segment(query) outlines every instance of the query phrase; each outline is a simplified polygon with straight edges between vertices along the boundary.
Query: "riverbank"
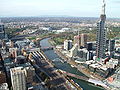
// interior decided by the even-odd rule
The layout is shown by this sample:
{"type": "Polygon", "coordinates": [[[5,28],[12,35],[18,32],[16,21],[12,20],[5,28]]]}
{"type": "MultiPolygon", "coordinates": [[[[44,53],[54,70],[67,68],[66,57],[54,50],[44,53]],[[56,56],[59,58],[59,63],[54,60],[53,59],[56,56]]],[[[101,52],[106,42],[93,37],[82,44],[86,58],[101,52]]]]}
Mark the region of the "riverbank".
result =
{"type": "Polygon", "coordinates": [[[67,57],[61,53],[62,52],[57,49],[54,49],[56,54],[58,54],[62,59],[73,67],[77,69],[79,71],[86,75],[87,77],[92,78],[98,80],[104,80],[104,78],[89,71],[90,70],[86,68],[82,65],[78,65],[75,61],[70,58],[67,57]]]}
{"type": "MultiPolygon", "coordinates": [[[[74,68],[75,68],[82,73],[88,77],[92,79],[96,79],[94,80],[98,81],[96,80],[101,81],[103,80],[106,79],[94,73],[90,72],[91,71],[82,65],[79,65],[78,67],[78,65],[75,61],[70,58],[69,58],[62,54],[60,49],[58,49],[54,48],[55,53],[59,56],[65,61],[63,62],[66,62],[72,66],[74,68]]],[[[54,40],[53,42],[50,38],[49,41],[49,43],[55,47],[54,42],[54,40]]],[[[103,85],[104,89],[109,90],[109,87],[104,87],[103,85]]]]}
{"type": "MultiPolygon", "coordinates": [[[[57,72],[66,79],[66,82],[72,89],[69,90],[84,90],[82,88],[73,81],[67,76],[63,76],[65,75],[63,74],[58,71],[60,69],[56,69],[58,70],[54,70],[57,72]]],[[[54,61],[49,60],[49,59],[41,49],[41,53],[46,61],[48,61],[50,64],[51,65],[55,68],[56,68],[53,62],[54,61]]],[[[43,40],[42,38],[41,40],[43,40]]]]}
{"type": "MultiPolygon", "coordinates": [[[[52,61],[56,68],[61,70],[75,74],[81,76],[85,76],[85,74],[84,74],[79,71],[74,67],[71,67],[73,66],[68,63],[66,62],[68,61],[63,60],[61,57],[56,54],[54,50],[48,50],[43,52],[45,53],[45,54],[49,59],[50,60],[52,61]]],[[[97,86],[96,85],[85,81],[70,77],[70,79],[71,79],[81,87],[85,90],[106,90],[104,88],[97,86]]],[[[50,47],[53,45],[51,45],[49,40],[51,39],[49,38],[47,38],[40,41],[41,48],[42,47],[50,47]]]]}
{"type": "MultiPolygon", "coordinates": [[[[61,53],[61,50],[59,50],[55,48],[54,47],[55,52],[64,60],[71,65],[76,68],[81,72],[87,76],[91,78],[94,78],[99,80],[103,80],[106,79],[98,75],[96,75],[96,74],[89,71],[89,69],[88,69],[83,66],[81,66],[77,67],[78,64],[73,60],[72,59],[67,57],[61,53]]],[[[49,42],[52,46],[56,47],[53,40],[51,39],[50,38],[49,42]]]]}

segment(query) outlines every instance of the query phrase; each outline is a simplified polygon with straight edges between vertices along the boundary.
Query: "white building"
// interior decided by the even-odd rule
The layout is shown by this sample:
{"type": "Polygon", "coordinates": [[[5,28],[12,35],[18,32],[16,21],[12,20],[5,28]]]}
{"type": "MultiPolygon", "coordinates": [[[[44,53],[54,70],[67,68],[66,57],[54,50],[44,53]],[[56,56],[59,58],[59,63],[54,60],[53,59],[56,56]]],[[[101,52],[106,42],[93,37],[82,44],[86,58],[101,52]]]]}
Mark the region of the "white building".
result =
{"type": "Polygon", "coordinates": [[[72,47],[72,40],[65,40],[64,43],[64,49],[66,50],[70,50],[72,47]]]}
{"type": "Polygon", "coordinates": [[[63,28],[60,30],[68,31],[71,29],[69,28],[63,28]]]}
{"type": "Polygon", "coordinates": [[[118,64],[118,59],[110,59],[112,60],[108,60],[110,61],[106,63],[107,67],[109,68],[113,68],[114,70],[115,66],[119,65],[118,64]]]}
{"type": "Polygon", "coordinates": [[[115,48],[120,48],[120,39],[116,39],[118,40],[115,40],[115,48]]]}
{"type": "Polygon", "coordinates": [[[50,31],[48,30],[52,30],[52,28],[50,27],[40,27],[39,29],[50,31]]]}
{"type": "Polygon", "coordinates": [[[16,67],[11,69],[10,70],[11,78],[12,86],[13,90],[26,90],[26,84],[25,73],[25,69],[24,71],[23,67],[16,67]]]}
{"type": "Polygon", "coordinates": [[[9,90],[8,85],[7,83],[2,83],[0,86],[0,90],[9,90]]]}

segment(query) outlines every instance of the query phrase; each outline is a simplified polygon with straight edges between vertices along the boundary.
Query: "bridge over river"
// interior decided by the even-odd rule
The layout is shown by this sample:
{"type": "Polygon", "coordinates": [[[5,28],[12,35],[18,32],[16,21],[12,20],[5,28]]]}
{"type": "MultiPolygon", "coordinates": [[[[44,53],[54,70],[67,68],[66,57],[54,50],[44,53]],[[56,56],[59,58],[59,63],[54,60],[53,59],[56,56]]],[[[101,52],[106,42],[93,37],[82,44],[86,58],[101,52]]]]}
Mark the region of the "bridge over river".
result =
{"type": "Polygon", "coordinates": [[[71,73],[61,70],[60,71],[66,76],[74,77],[74,78],[83,80],[88,81],[90,79],[88,77],[76,75],[76,74],[71,73]]]}
{"type": "Polygon", "coordinates": [[[107,88],[107,84],[106,86],[102,81],[90,78],[83,76],[81,76],[71,73],[61,70],[57,70],[60,72],[64,75],[67,76],[73,77],[77,79],[83,80],[96,85],[101,86],[105,88],[107,88]]]}
{"type": "Polygon", "coordinates": [[[55,48],[52,46],[48,47],[41,47],[42,52],[43,51],[52,50],[55,48]]]}

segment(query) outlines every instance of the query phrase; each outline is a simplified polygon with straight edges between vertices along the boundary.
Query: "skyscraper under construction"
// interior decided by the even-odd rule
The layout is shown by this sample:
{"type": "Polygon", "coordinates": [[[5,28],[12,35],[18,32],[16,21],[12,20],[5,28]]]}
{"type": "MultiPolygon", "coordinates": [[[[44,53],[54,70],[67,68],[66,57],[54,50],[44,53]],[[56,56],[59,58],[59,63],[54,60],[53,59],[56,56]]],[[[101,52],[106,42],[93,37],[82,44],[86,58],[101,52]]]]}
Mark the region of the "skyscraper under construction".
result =
{"type": "Polygon", "coordinates": [[[96,54],[97,58],[105,58],[105,54],[106,40],[106,35],[105,24],[106,18],[105,9],[106,3],[105,5],[105,0],[103,0],[102,11],[100,16],[100,20],[97,24],[97,41],[96,44],[97,44],[96,48],[97,46],[96,50],[96,54]]]}

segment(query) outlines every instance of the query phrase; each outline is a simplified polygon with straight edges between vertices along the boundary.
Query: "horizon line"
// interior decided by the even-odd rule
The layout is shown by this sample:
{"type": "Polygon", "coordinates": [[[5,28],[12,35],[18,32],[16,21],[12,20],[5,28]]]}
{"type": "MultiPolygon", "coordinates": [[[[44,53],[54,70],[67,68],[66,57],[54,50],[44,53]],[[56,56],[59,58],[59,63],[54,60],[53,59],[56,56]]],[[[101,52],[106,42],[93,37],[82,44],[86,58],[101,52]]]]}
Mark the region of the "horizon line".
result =
{"type": "MultiPolygon", "coordinates": [[[[40,16],[0,16],[0,18],[13,18],[24,17],[22,18],[26,17],[30,18],[28,17],[70,17],[83,18],[100,18],[96,16],[90,17],[92,16],[88,17],[90,16],[75,16],[63,15],[42,15],[40,16]]],[[[115,19],[120,19],[119,17],[106,17],[109,18],[115,18],[113,19],[117,18],[115,19]]]]}

